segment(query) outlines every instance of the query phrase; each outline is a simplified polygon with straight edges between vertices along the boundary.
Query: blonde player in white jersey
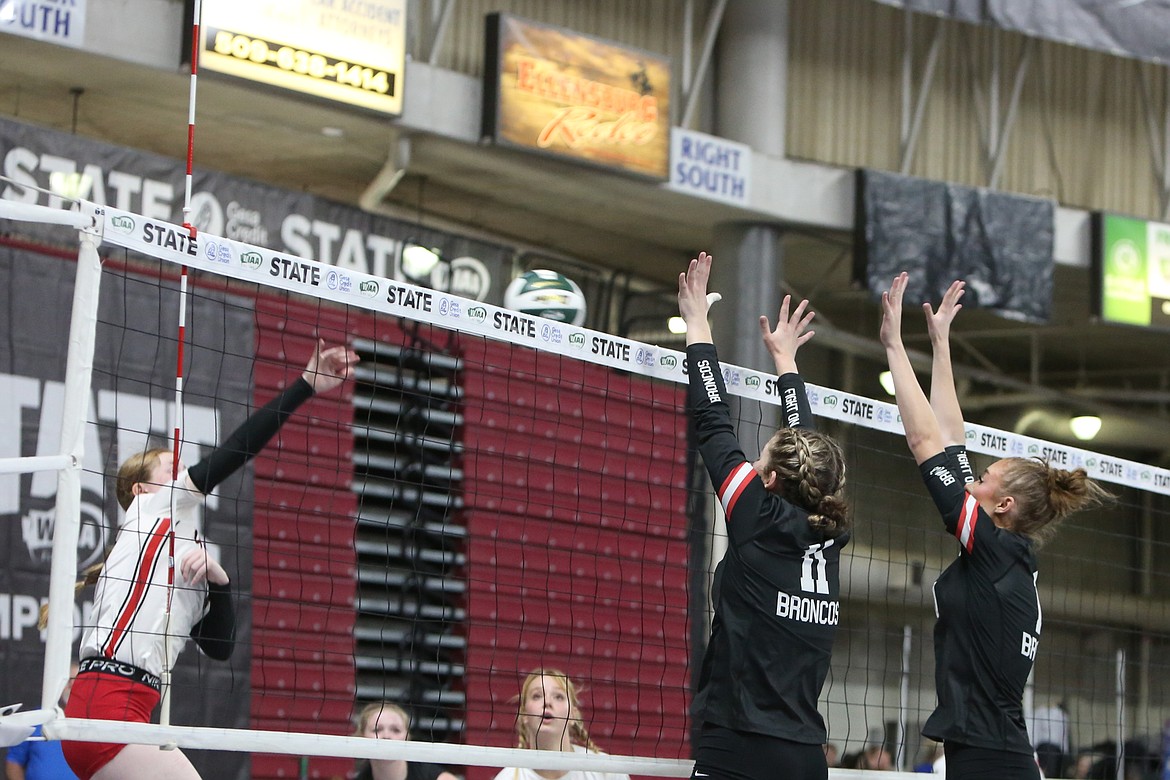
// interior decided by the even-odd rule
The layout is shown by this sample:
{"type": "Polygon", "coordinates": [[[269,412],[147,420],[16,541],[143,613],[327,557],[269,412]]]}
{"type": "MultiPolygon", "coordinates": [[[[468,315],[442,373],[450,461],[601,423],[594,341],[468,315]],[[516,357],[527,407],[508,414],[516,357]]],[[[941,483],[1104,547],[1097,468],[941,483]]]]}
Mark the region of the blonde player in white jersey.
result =
{"type": "MultiPolygon", "coordinates": [[[[65,712],[68,717],[148,723],[160,699],[161,680],[191,638],[211,659],[227,660],[234,644],[234,620],[229,577],[221,565],[205,551],[199,508],[212,489],[258,453],[297,407],[316,393],[334,390],[353,374],[358,355],[344,346],[326,348],[322,340],[301,376],[277,397],[249,417],[223,444],[188,470],[179,465],[177,478],[172,480],[174,461],[170,450],[155,449],[133,455],[118,469],[117,496],[126,513],[114,546],[97,580],[92,623],[84,632],[80,653],[80,670],[65,712]]],[[[81,742],[63,742],[66,759],[81,780],[198,780],[198,773],[180,749],[165,751],[153,746],[81,742]]]]}

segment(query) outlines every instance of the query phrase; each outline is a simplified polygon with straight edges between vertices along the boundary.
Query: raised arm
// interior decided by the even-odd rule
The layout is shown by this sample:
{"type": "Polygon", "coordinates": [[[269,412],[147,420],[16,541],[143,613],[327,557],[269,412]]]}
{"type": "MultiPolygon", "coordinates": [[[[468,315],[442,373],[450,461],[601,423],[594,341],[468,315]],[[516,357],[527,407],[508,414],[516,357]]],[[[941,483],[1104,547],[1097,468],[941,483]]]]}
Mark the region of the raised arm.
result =
{"type": "Polygon", "coordinates": [[[965,428],[956,390],[952,366],[949,337],[951,323],[962,306],[959,302],[965,291],[965,282],[960,280],[952,283],[944,295],[936,313],[929,302],[923,304],[933,355],[930,394],[930,404],[940,428],[945,446],[963,444],[965,440],[965,428]]]}
{"type": "Polygon", "coordinates": [[[712,257],[705,252],[701,252],[698,258],[691,260],[687,271],[679,275],[679,287],[678,298],[680,314],[686,324],[686,344],[713,343],[708,317],[708,310],[713,303],[722,298],[718,293],[707,294],[707,289],[712,261],[712,257]]]}
{"type": "Polygon", "coordinates": [[[326,392],[339,386],[352,375],[358,359],[356,353],[343,346],[325,347],[324,341],[320,340],[302,375],[283,392],[254,413],[221,444],[206,457],[189,469],[188,476],[197,490],[206,494],[263,449],[293,412],[316,392],[326,392]]]}
{"type": "Polygon", "coordinates": [[[894,383],[897,402],[910,451],[918,464],[945,450],[945,444],[941,429],[929,402],[915,374],[902,340],[901,332],[902,300],[908,281],[908,274],[903,272],[894,279],[889,290],[882,293],[882,320],[879,339],[885,348],[894,383]]]}
{"type": "Polygon", "coordinates": [[[784,418],[782,424],[786,427],[800,427],[814,429],[815,424],[804,383],[799,373],[796,361],[796,351],[814,335],[814,331],[808,329],[814,317],[814,313],[807,310],[808,300],[802,300],[790,314],[791,296],[786,295],[782,302],[776,327],[772,329],[766,316],[760,316],[759,323],[764,344],[774,361],[780,384],[780,394],[784,418]]]}
{"type": "Polygon", "coordinates": [[[778,376],[788,373],[799,373],[796,361],[796,351],[816,333],[808,328],[816,313],[807,310],[808,301],[803,299],[789,317],[791,296],[786,295],[782,302],[776,327],[772,330],[767,316],[760,315],[759,322],[764,344],[774,361],[778,376]]]}

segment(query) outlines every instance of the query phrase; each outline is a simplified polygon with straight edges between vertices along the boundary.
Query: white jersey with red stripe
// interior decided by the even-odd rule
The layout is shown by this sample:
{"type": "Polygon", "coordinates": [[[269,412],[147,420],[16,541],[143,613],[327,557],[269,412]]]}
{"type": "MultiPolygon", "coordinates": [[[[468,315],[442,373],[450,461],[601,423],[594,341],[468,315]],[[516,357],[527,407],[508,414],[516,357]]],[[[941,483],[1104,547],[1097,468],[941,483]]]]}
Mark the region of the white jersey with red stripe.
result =
{"type": "Polygon", "coordinates": [[[206,614],[208,589],[205,581],[192,587],[183,578],[177,564],[188,551],[200,544],[203,496],[193,485],[184,470],[173,483],[156,492],[138,495],[127,510],[114,546],[106,560],[95,590],[91,624],[85,628],[80,649],[80,658],[96,657],[107,658],[130,664],[159,676],[173,665],[188,640],[192,627],[206,614]],[[173,588],[169,587],[172,554],[174,563],[173,588]],[[167,611],[168,597],[171,612],[168,626],[167,611]]]}

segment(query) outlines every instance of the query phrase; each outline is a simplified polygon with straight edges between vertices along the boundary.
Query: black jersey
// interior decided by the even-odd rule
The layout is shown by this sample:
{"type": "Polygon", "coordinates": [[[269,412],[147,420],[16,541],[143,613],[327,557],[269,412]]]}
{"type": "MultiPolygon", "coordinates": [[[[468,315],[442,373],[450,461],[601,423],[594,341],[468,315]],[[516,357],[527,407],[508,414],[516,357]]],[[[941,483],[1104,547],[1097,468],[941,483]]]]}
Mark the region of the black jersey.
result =
{"type": "MultiPolygon", "coordinates": [[[[848,540],[847,533],[831,539],[808,525],[808,512],[765,490],[762,480],[739,446],[725,398],[726,391],[713,344],[696,344],[688,347],[689,396],[701,454],[727,518],[728,548],[716,570],[712,596],[714,611],[711,635],[702,665],[694,709],[699,721],[808,744],[824,744],[827,734],[816,705],[829,669],[831,648],[839,620],[839,553],[848,540]]],[[[812,419],[803,382],[795,373],[779,378],[786,426],[811,427],[812,419]]]]}
{"type": "Polygon", "coordinates": [[[1034,662],[1042,620],[1036,584],[1037,569],[1031,543],[1026,538],[997,527],[965,488],[970,469],[964,447],[952,447],[920,464],[923,478],[948,530],[960,542],[960,555],[933,584],[936,615],[935,641],[937,706],[922,731],[932,739],[983,748],[1033,754],[1022,711],[1023,692],[1034,662]]]}

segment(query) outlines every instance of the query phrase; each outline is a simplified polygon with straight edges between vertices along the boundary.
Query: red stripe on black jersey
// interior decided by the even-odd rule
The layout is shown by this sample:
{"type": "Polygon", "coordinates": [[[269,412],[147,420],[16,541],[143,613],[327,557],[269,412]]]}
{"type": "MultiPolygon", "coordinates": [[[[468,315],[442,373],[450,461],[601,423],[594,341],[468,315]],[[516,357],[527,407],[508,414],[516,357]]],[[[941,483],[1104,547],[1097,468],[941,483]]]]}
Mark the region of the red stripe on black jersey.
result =
{"type": "Polygon", "coordinates": [[[729,518],[738,499],[752,478],[756,473],[754,468],[750,463],[744,462],[732,470],[718,491],[718,495],[726,517],[729,518]]]}
{"type": "Polygon", "coordinates": [[[975,525],[979,507],[976,499],[970,493],[964,492],[964,501],[956,527],[955,536],[970,554],[973,550],[975,525]]]}
{"type": "Polygon", "coordinates": [[[102,649],[102,654],[108,658],[113,658],[118,645],[128,630],[144,600],[145,595],[150,583],[150,573],[156,564],[162,549],[162,544],[170,530],[171,522],[169,517],[160,520],[149,534],[149,538],[137,565],[133,586],[128,595],[127,602],[115,621],[109,638],[102,649]]]}

